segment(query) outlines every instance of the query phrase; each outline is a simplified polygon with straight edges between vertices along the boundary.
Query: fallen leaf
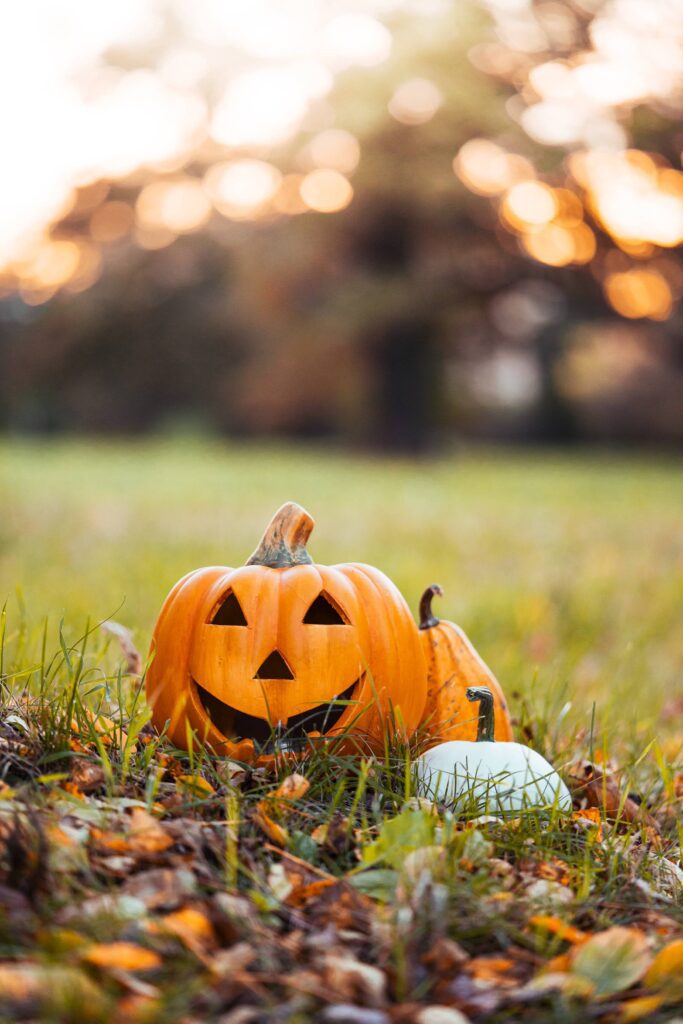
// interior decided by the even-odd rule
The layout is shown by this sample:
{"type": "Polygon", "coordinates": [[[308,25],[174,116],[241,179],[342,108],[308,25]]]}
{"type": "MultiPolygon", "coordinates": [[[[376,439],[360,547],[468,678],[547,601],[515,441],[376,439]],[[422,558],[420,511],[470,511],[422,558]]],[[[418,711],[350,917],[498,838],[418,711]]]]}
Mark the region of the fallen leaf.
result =
{"type": "Polygon", "coordinates": [[[192,799],[205,798],[209,796],[215,795],[215,790],[208,781],[199,775],[183,774],[176,777],[175,783],[177,791],[183,796],[192,799]]]}
{"type": "Polygon", "coordinates": [[[478,983],[504,988],[518,987],[519,979],[513,973],[517,967],[517,963],[513,960],[506,957],[496,956],[481,956],[472,959],[464,966],[465,973],[478,983]]]}
{"type": "Polygon", "coordinates": [[[381,1007],[386,999],[386,976],[379,968],[362,962],[349,954],[345,955],[332,953],[324,956],[320,962],[325,981],[332,993],[343,1001],[358,1002],[371,1007],[381,1007]]]}
{"type": "Polygon", "coordinates": [[[151,996],[138,993],[133,993],[124,996],[118,1003],[110,1024],[146,1024],[157,1018],[159,1007],[159,1001],[151,996]]]}
{"type": "Polygon", "coordinates": [[[193,873],[185,869],[154,868],[140,872],[129,877],[122,887],[122,892],[143,901],[148,910],[164,909],[168,911],[174,909],[190,897],[195,896],[197,889],[197,883],[193,873]]]}
{"type": "Polygon", "coordinates": [[[596,828],[594,833],[595,841],[599,843],[603,841],[604,837],[604,833],[602,817],[600,811],[597,807],[587,807],[572,813],[572,820],[592,825],[596,828]]]}
{"type": "Polygon", "coordinates": [[[586,762],[579,775],[571,775],[571,779],[574,795],[584,799],[589,808],[598,809],[606,818],[619,820],[624,822],[644,824],[658,830],[657,822],[635,800],[621,792],[618,780],[613,773],[607,773],[586,762]]]}
{"type": "Polygon", "coordinates": [[[203,911],[193,907],[186,907],[166,915],[159,921],[159,928],[176,936],[190,951],[203,953],[216,948],[218,944],[216,935],[212,924],[209,918],[203,911]]]}
{"type": "Polygon", "coordinates": [[[665,993],[668,1001],[670,997],[683,998],[683,939],[679,939],[668,944],[657,953],[643,980],[644,985],[648,988],[660,990],[665,993]]]}
{"type": "Polygon", "coordinates": [[[105,783],[105,774],[101,765],[97,762],[88,760],[85,758],[74,758],[71,763],[70,774],[70,782],[75,786],[77,791],[87,794],[93,793],[100,789],[105,783]]]}
{"type": "Polygon", "coordinates": [[[566,996],[588,1000],[593,997],[595,990],[593,983],[588,979],[579,975],[559,971],[548,972],[544,971],[533,979],[520,990],[520,994],[538,994],[548,992],[559,992],[566,996]]]}
{"type": "Polygon", "coordinates": [[[618,1024],[631,1024],[631,1022],[637,1021],[650,1016],[657,1011],[664,1001],[663,997],[659,995],[653,996],[643,996],[621,1003],[619,1007],[619,1013],[617,1018],[618,1024]]]}
{"type": "Polygon", "coordinates": [[[159,954],[133,943],[121,941],[117,942],[96,944],[88,949],[84,955],[84,960],[94,966],[104,969],[113,969],[127,971],[144,971],[158,969],[162,963],[159,954]]]}
{"type": "Polygon", "coordinates": [[[293,773],[285,778],[279,785],[273,794],[273,798],[278,799],[283,799],[287,801],[294,801],[302,798],[308,791],[310,787],[310,783],[302,774],[293,773]]]}
{"type": "Polygon", "coordinates": [[[608,929],[593,936],[573,950],[571,972],[590,980],[595,988],[595,996],[599,999],[608,997],[624,991],[640,980],[645,974],[652,961],[652,956],[646,935],[638,929],[617,926],[608,929]]]}
{"type": "Polygon", "coordinates": [[[127,832],[102,832],[97,829],[93,829],[93,837],[99,847],[118,853],[156,854],[164,851],[174,844],[174,839],[168,834],[160,823],[143,809],[136,806],[132,813],[129,826],[127,832]]]}
{"type": "Polygon", "coordinates": [[[350,1004],[336,1004],[325,1008],[322,1013],[320,1019],[325,1024],[389,1024],[389,1016],[383,1011],[350,1004]]]}
{"type": "Polygon", "coordinates": [[[470,959],[469,954],[454,940],[444,937],[439,937],[429,951],[422,957],[422,961],[425,965],[434,969],[439,976],[452,976],[460,970],[470,959]]]}
{"type": "Polygon", "coordinates": [[[536,915],[531,917],[529,922],[532,926],[555,935],[563,941],[573,944],[578,944],[586,940],[589,937],[584,932],[564,922],[559,918],[547,915],[536,915]]]}
{"type": "Polygon", "coordinates": [[[289,838],[287,830],[273,819],[268,812],[269,808],[269,804],[267,800],[263,800],[258,803],[256,809],[253,814],[253,820],[272,841],[283,847],[287,845],[289,838]]]}
{"type": "Polygon", "coordinates": [[[420,1010],[415,1017],[416,1024],[469,1024],[469,1018],[455,1008],[443,1006],[429,1006],[420,1010]]]}
{"type": "Polygon", "coordinates": [[[108,1017],[106,1000],[95,983],[77,968],[27,963],[0,964],[0,1015],[4,1019],[14,1020],[28,1016],[41,1019],[88,1022],[98,1022],[108,1017]]]}

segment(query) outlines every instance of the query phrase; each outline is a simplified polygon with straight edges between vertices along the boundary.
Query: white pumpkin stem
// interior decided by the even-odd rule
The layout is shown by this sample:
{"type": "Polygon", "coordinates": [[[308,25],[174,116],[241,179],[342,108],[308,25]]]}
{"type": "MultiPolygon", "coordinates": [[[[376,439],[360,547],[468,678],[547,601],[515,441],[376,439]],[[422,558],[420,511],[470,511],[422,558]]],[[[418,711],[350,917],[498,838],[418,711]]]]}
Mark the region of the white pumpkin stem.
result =
{"type": "Polygon", "coordinates": [[[268,525],[257,548],[245,564],[250,565],[258,565],[279,568],[303,564],[312,564],[312,560],[306,549],[306,544],[315,524],[314,520],[306,510],[294,502],[286,502],[275,514],[268,525]]]}
{"type": "Polygon", "coordinates": [[[467,700],[473,702],[479,701],[479,715],[476,742],[484,741],[494,742],[495,720],[494,699],[491,690],[486,687],[469,687],[466,692],[467,700]]]}
{"type": "Polygon", "coordinates": [[[433,613],[432,608],[432,601],[435,596],[443,597],[443,590],[439,584],[431,584],[424,592],[420,600],[419,609],[419,630],[425,630],[437,626],[440,621],[433,613]]]}

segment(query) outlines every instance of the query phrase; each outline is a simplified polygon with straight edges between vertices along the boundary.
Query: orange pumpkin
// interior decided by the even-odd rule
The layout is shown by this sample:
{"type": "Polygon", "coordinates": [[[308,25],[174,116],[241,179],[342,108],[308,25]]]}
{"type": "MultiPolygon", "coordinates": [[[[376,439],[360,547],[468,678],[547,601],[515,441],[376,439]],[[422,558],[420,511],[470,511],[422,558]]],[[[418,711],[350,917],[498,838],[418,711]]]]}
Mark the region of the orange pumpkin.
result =
{"type": "Polygon", "coordinates": [[[508,741],[513,739],[511,720],[502,689],[463,631],[453,623],[436,619],[431,608],[434,596],[443,596],[443,591],[437,583],[427,588],[422,596],[419,609],[420,619],[419,628],[428,671],[428,691],[422,725],[424,731],[430,738],[430,743],[454,740],[476,740],[478,727],[478,716],[473,715],[466,693],[472,687],[486,687],[492,692],[495,717],[495,740],[508,741]]]}
{"type": "Polygon", "coordinates": [[[186,748],[198,739],[219,754],[248,762],[271,756],[276,738],[281,748],[307,745],[312,736],[334,737],[351,730],[361,749],[381,750],[391,714],[409,737],[421,720],[426,696],[426,667],[417,630],[405,600],[390,580],[374,567],[360,564],[314,565],[305,547],[315,522],[302,507],[288,502],[275,514],[254,554],[242,568],[208,567],[191,572],[177,583],[165,601],[154,630],[146,687],[154,724],[159,730],[168,725],[168,735],[177,746],[186,748]]]}

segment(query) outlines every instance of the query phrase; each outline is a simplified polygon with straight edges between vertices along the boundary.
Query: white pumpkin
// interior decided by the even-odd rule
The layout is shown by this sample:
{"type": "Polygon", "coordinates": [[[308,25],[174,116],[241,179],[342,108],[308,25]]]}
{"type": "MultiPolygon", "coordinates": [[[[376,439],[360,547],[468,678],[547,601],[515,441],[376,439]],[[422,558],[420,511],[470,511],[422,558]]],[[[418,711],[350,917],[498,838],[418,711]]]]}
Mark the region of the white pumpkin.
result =
{"type": "Polygon", "coordinates": [[[516,742],[494,742],[494,713],[493,696],[487,687],[467,689],[467,700],[481,702],[477,741],[449,741],[437,745],[415,760],[416,793],[438,802],[448,804],[456,812],[508,814],[524,810],[556,808],[564,812],[571,812],[572,802],[568,789],[554,768],[537,751],[516,742]]]}

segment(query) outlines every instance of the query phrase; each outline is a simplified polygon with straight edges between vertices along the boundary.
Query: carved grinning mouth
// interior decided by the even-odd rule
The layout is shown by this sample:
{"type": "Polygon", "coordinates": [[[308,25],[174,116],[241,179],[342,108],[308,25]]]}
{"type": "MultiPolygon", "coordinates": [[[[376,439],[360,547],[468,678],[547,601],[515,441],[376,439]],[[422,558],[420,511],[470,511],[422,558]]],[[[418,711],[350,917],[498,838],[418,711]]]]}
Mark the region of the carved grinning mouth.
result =
{"type": "MultiPolygon", "coordinates": [[[[271,724],[265,719],[249,715],[239,711],[212,695],[193,679],[194,685],[204,708],[214,725],[229,739],[251,739],[256,747],[264,748],[272,745],[277,723],[271,724]]],[[[346,702],[351,699],[360,677],[345,690],[327,703],[314,708],[289,717],[281,737],[289,746],[304,745],[307,734],[313,732],[324,733],[337,723],[348,706],[346,702]]]]}

